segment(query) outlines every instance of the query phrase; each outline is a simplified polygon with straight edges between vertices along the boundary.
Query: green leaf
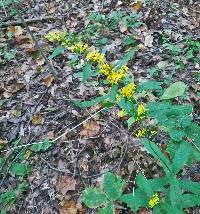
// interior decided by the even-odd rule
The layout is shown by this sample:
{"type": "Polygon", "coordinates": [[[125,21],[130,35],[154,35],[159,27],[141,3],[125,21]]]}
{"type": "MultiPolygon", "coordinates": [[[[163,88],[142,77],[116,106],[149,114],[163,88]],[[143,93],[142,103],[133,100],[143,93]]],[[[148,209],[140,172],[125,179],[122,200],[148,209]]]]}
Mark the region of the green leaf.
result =
{"type": "Polygon", "coordinates": [[[179,209],[180,209],[181,198],[182,196],[181,192],[181,188],[180,188],[178,180],[177,181],[176,177],[172,176],[170,179],[170,187],[169,196],[172,207],[173,205],[174,210],[179,209]]]}
{"type": "Polygon", "coordinates": [[[199,195],[189,194],[183,194],[182,198],[182,202],[181,204],[182,208],[186,208],[198,206],[200,205],[200,197],[199,195]]]}
{"type": "Polygon", "coordinates": [[[8,191],[7,191],[3,193],[0,193],[0,203],[4,204],[2,205],[5,206],[10,205],[14,203],[16,199],[15,192],[12,190],[8,191]]]}
{"type": "Polygon", "coordinates": [[[148,205],[148,197],[146,195],[141,189],[138,188],[135,190],[134,197],[133,194],[127,194],[121,195],[123,196],[119,199],[123,202],[126,203],[128,207],[130,207],[133,212],[135,212],[141,207],[147,207],[148,205]]]}
{"type": "Polygon", "coordinates": [[[106,204],[107,200],[107,198],[105,194],[101,192],[102,191],[98,188],[87,188],[87,189],[83,191],[83,201],[85,205],[91,208],[96,208],[105,204],[106,204]]]}
{"type": "Polygon", "coordinates": [[[99,209],[98,214],[115,214],[114,208],[112,203],[108,203],[110,204],[107,204],[107,206],[103,208],[99,209]]]}
{"type": "Polygon", "coordinates": [[[130,117],[127,121],[128,127],[129,127],[136,121],[135,118],[136,117],[130,117]]]}
{"type": "Polygon", "coordinates": [[[139,86],[138,90],[141,91],[143,91],[146,90],[144,91],[149,90],[160,90],[158,91],[162,90],[161,83],[162,85],[162,82],[152,81],[148,81],[143,83],[139,86]]]}
{"type": "Polygon", "coordinates": [[[26,164],[14,162],[11,166],[10,171],[12,173],[18,176],[24,176],[28,174],[27,164],[26,166],[26,164]]]}
{"type": "Polygon", "coordinates": [[[65,49],[63,46],[60,46],[56,48],[53,52],[49,58],[51,60],[63,52],[65,49]]]}
{"type": "Polygon", "coordinates": [[[32,145],[31,150],[35,152],[38,152],[45,151],[49,148],[50,148],[52,144],[50,140],[46,139],[45,140],[41,142],[37,142],[39,143],[37,144],[32,145]]]}
{"type": "Polygon", "coordinates": [[[172,165],[172,169],[175,174],[177,174],[181,169],[187,161],[191,153],[191,147],[187,144],[189,143],[183,142],[182,142],[179,147],[175,154],[172,165]]]}
{"type": "Polygon", "coordinates": [[[157,159],[159,159],[164,171],[165,171],[166,175],[170,175],[172,171],[171,170],[170,162],[169,161],[164,155],[156,144],[146,139],[142,142],[147,150],[157,159]]]}
{"type": "Polygon", "coordinates": [[[134,57],[136,50],[137,49],[132,49],[126,54],[125,54],[123,58],[117,62],[116,66],[117,68],[115,69],[119,70],[122,66],[126,65],[129,61],[130,60],[134,57]]]}
{"type": "Polygon", "coordinates": [[[94,99],[88,101],[84,101],[72,100],[71,101],[74,105],[81,108],[85,108],[90,107],[102,102],[108,98],[108,95],[103,95],[105,96],[98,97],[94,99]]]}
{"type": "Polygon", "coordinates": [[[118,91],[118,86],[117,85],[113,85],[111,88],[110,92],[109,92],[108,96],[111,102],[115,102],[117,93],[118,91]]]}
{"type": "Polygon", "coordinates": [[[154,193],[154,192],[149,184],[148,180],[145,178],[143,174],[139,173],[136,178],[136,182],[139,187],[145,192],[147,196],[151,197],[154,193]]]}
{"type": "Polygon", "coordinates": [[[180,81],[178,82],[176,82],[171,85],[170,86],[170,87],[166,89],[162,96],[159,98],[162,100],[171,99],[176,97],[181,96],[183,95],[187,87],[185,83],[180,81]]]}
{"type": "Polygon", "coordinates": [[[110,200],[114,201],[121,197],[123,189],[125,182],[118,176],[110,172],[107,172],[104,176],[103,187],[105,192],[107,196],[110,200]]]}
{"type": "Polygon", "coordinates": [[[180,180],[179,183],[181,188],[195,194],[200,195],[200,183],[196,182],[188,181],[180,180]]]}
{"type": "Polygon", "coordinates": [[[160,178],[156,178],[148,180],[148,184],[154,192],[161,191],[163,191],[163,187],[167,185],[168,183],[168,178],[166,177],[162,177],[160,178]]]}
{"type": "Polygon", "coordinates": [[[88,80],[89,76],[90,78],[93,72],[92,69],[92,63],[88,63],[83,67],[82,74],[83,75],[82,82],[84,83],[88,80]]]}

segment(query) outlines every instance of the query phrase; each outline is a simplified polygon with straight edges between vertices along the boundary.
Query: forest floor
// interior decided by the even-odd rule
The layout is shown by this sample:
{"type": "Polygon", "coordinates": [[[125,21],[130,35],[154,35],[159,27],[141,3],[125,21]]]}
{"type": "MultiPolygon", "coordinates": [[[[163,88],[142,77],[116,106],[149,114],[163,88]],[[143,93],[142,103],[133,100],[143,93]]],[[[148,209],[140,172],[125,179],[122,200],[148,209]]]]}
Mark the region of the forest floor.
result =
{"type": "MultiPolygon", "coordinates": [[[[103,90],[95,79],[83,85],[78,74],[82,65],[70,66],[74,56],[66,52],[52,59],[52,66],[48,65],[42,56],[35,42],[17,14],[13,6],[3,8],[0,3],[0,144],[1,148],[0,159],[0,188],[1,192],[9,191],[8,201],[12,203],[7,207],[10,213],[42,213],[46,214],[55,213],[71,214],[80,213],[97,213],[87,208],[82,204],[82,192],[85,188],[102,182],[102,177],[105,171],[109,170],[116,173],[130,181],[130,190],[134,185],[134,178],[137,172],[142,172],[148,178],[158,177],[164,173],[159,165],[147,153],[140,144],[140,140],[135,137],[132,130],[127,129],[125,121],[117,116],[119,108],[114,107],[109,111],[104,111],[92,116],[99,109],[100,105],[80,110],[71,103],[71,99],[87,100],[95,97],[103,90]],[[58,138],[54,143],[46,142],[44,146],[31,148],[22,146],[47,139],[52,140],[58,138]],[[91,116],[90,120],[83,124],[77,125],[91,116]],[[52,72],[55,68],[57,75],[52,72]]],[[[107,61],[114,62],[125,56],[127,49],[139,45],[140,49],[128,64],[135,82],[160,81],[165,85],[177,81],[183,81],[187,84],[189,93],[184,96],[184,103],[192,103],[194,121],[200,125],[200,61],[195,62],[188,60],[184,39],[189,36],[195,41],[200,41],[200,6],[198,0],[145,1],[141,4],[135,4],[129,1],[91,0],[58,0],[54,1],[36,0],[25,0],[19,3],[20,12],[40,47],[48,58],[56,47],[46,41],[44,37],[48,32],[55,30],[78,33],[84,37],[88,44],[102,50],[107,51],[107,61]],[[106,24],[106,20],[115,11],[123,11],[128,20],[135,9],[137,16],[132,18],[127,28],[117,14],[113,15],[113,23],[106,24]],[[88,17],[94,12],[105,16],[98,26],[98,21],[88,17]],[[162,39],[164,35],[169,35],[173,44],[167,42],[162,39]]],[[[200,165],[196,164],[184,169],[183,175],[193,181],[200,182],[200,165]]],[[[161,134],[156,137],[155,142],[164,148],[166,136],[161,134]]],[[[117,209],[117,213],[133,213],[124,207],[117,209]]],[[[187,210],[188,213],[200,213],[199,207],[187,210]]],[[[156,99],[156,94],[149,92],[148,96],[152,101],[156,99]]],[[[141,209],[138,213],[152,213],[147,209],[141,209]]],[[[200,54],[195,57],[199,60],[200,54]]],[[[4,205],[0,204],[2,211],[4,205]]]]}

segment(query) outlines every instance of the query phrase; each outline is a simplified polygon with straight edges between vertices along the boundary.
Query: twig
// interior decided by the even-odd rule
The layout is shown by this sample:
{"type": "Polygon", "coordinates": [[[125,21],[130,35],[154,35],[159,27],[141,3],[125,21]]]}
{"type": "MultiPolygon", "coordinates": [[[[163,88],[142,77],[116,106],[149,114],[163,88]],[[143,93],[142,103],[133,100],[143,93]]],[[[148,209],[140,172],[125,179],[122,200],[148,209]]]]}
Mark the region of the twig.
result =
{"type": "MultiPolygon", "coordinates": [[[[36,22],[42,22],[48,20],[62,20],[61,17],[50,16],[47,16],[43,17],[39,17],[28,19],[24,19],[24,22],[28,24],[36,22]]],[[[0,26],[1,28],[6,27],[10,25],[14,26],[17,25],[24,25],[24,23],[20,20],[14,21],[10,22],[12,21],[7,21],[8,20],[8,18],[4,19],[6,20],[7,22],[1,21],[3,22],[0,26]]],[[[10,18],[12,17],[11,15],[10,18]]]]}
{"type": "Polygon", "coordinates": [[[55,69],[52,64],[48,59],[44,53],[42,48],[39,45],[35,37],[28,26],[20,12],[18,7],[17,3],[13,2],[12,4],[14,8],[15,7],[17,14],[19,18],[23,24],[27,31],[30,35],[36,46],[42,56],[45,60],[45,61],[48,66],[50,71],[52,71],[52,72],[55,76],[56,79],[58,74],[58,73],[55,69]]]}

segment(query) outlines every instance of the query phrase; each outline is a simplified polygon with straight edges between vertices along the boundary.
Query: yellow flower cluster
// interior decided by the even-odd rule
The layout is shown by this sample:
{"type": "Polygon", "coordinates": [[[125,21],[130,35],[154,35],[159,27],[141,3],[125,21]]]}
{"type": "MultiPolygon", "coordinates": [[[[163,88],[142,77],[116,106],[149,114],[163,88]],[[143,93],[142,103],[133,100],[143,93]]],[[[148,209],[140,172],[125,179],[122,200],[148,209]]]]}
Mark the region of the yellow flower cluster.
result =
{"type": "Polygon", "coordinates": [[[88,60],[90,60],[94,62],[99,63],[103,62],[104,58],[104,54],[99,53],[99,52],[95,50],[91,52],[86,55],[86,60],[90,61],[88,60]]]}
{"type": "Polygon", "coordinates": [[[120,110],[117,115],[119,116],[117,117],[124,117],[126,114],[125,110],[120,110]]]}
{"type": "Polygon", "coordinates": [[[158,194],[159,193],[155,193],[151,199],[149,201],[149,207],[152,208],[157,204],[158,204],[160,200],[158,194]]]}
{"type": "Polygon", "coordinates": [[[136,90],[136,85],[133,83],[129,83],[129,84],[121,89],[121,92],[122,96],[123,96],[129,99],[132,98],[136,90]]]}
{"type": "Polygon", "coordinates": [[[122,66],[120,70],[118,71],[120,72],[117,72],[113,69],[107,77],[108,82],[111,84],[118,84],[125,76],[128,69],[128,67],[126,66],[122,66]]]}
{"type": "Polygon", "coordinates": [[[112,68],[108,63],[104,62],[100,62],[99,67],[99,73],[101,74],[105,74],[103,75],[108,76],[110,72],[112,69],[112,68]]]}
{"type": "Polygon", "coordinates": [[[58,31],[52,31],[54,32],[50,32],[44,37],[51,42],[62,42],[66,39],[67,33],[58,31]]]}
{"type": "Polygon", "coordinates": [[[84,53],[89,50],[89,48],[87,44],[79,43],[78,43],[74,45],[70,47],[69,46],[69,50],[71,50],[73,52],[82,54],[83,53],[84,53]]]}
{"type": "Polygon", "coordinates": [[[139,138],[143,137],[146,133],[146,128],[141,128],[143,129],[138,130],[136,134],[134,135],[138,138],[139,138]]]}
{"type": "Polygon", "coordinates": [[[144,118],[146,115],[146,111],[147,113],[145,106],[143,104],[139,104],[137,110],[137,119],[135,120],[140,120],[144,118]]]}

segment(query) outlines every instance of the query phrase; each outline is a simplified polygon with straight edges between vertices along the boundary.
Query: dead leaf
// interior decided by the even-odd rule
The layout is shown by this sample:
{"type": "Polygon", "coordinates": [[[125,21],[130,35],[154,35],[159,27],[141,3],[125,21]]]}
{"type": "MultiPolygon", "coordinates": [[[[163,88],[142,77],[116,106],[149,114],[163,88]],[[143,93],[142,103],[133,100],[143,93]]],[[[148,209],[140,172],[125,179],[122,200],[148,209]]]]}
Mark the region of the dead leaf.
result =
{"type": "Polygon", "coordinates": [[[50,2],[51,3],[47,3],[47,8],[46,6],[48,13],[50,13],[51,14],[55,12],[56,8],[55,9],[54,3],[50,2]]]}
{"type": "Polygon", "coordinates": [[[3,146],[4,147],[8,145],[8,141],[6,140],[0,139],[0,146],[3,146]]]}
{"type": "Polygon", "coordinates": [[[71,190],[75,190],[76,182],[77,181],[73,178],[68,176],[61,176],[58,182],[57,181],[56,189],[58,192],[64,195],[69,191],[71,190]]]}
{"type": "Polygon", "coordinates": [[[47,134],[47,138],[51,140],[55,138],[54,131],[49,131],[47,134]]]}
{"type": "Polygon", "coordinates": [[[31,119],[33,125],[38,125],[43,124],[45,120],[42,114],[38,113],[36,114],[32,117],[32,121],[31,119]]]}
{"type": "Polygon", "coordinates": [[[80,132],[80,136],[82,136],[89,137],[94,136],[98,134],[100,130],[100,128],[99,124],[95,121],[91,121],[83,124],[83,128],[80,132]]]}
{"type": "Polygon", "coordinates": [[[5,98],[10,98],[12,95],[12,93],[7,91],[5,91],[4,90],[3,95],[5,98]]]}
{"type": "Polygon", "coordinates": [[[146,208],[142,208],[139,210],[139,214],[151,214],[151,211],[146,208]]]}
{"type": "Polygon", "coordinates": [[[153,43],[152,45],[153,41],[153,39],[154,39],[152,35],[148,34],[150,35],[146,35],[145,38],[144,45],[147,47],[153,47],[153,43]]]}
{"type": "Polygon", "coordinates": [[[36,60],[37,65],[39,66],[44,65],[45,61],[45,59],[44,58],[40,58],[36,60]]]}
{"type": "Polygon", "coordinates": [[[48,75],[44,78],[42,82],[46,87],[50,87],[54,79],[54,77],[50,74],[48,75]]]}
{"type": "Polygon", "coordinates": [[[8,31],[13,33],[15,38],[23,34],[23,30],[21,26],[9,26],[8,29],[8,31]]]}
{"type": "Polygon", "coordinates": [[[120,31],[123,33],[127,31],[127,27],[125,23],[122,21],[120,21],[119,24],[120,31]]]}
{"type": "Polygon", "coordinates": [[[142,2],[140,1],[136,1],[135,4],[134,2],[132,7],[134,11],[135,10],[137,12],[141,10],[142,6],[142,2]]]}
{"type": "Polygon", "coordinates": [[[80,165],[86,173],[87,171],[88,173],[89,168],[88,163],[88,159],[87,158],[83,158],[83,160],[82,160],[80,165]]]}
{"type": "Polygon", "coordinates": [[[64,200],[66,201],[61,201],[60,206],[61,204],[60,214],[75,214],[77,213],[77,209],[76,204],[74,200],[64,200]]]}

